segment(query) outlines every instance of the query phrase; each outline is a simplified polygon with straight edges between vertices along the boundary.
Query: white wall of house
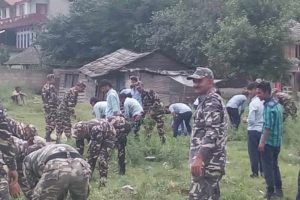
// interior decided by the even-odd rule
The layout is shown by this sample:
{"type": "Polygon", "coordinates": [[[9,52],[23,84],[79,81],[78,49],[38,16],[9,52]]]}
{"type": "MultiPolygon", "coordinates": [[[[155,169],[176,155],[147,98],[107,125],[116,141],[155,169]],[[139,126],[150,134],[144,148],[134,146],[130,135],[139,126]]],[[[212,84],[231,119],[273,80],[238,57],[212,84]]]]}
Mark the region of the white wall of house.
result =
{"type": "Polygon", "coordinates": [[[71,2],[68,1],[70,0],[49,0],[48,9],[48,17],[51,17],[49,18],[59,15],[67,15],[69,14],[69,10],[70,8],[71,2]]]}

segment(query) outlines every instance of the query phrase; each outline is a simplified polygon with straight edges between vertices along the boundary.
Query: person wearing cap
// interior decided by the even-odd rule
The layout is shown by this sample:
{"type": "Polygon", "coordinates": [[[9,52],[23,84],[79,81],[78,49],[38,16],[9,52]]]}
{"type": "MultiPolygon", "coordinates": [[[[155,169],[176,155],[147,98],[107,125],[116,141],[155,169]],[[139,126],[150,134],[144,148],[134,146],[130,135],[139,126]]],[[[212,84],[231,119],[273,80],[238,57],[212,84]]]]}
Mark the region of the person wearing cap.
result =
{"type": "Polygon", "coordinates": [[[1,105],[0,106],[0,156],[2,153],[2,160],[0,157],[0,195],[1,199],[9,199],[10,195],[10,194],[14,197],[18,197],[20,194],[20,187],[18,181],[18,177],[16,161],[16,146],[12,141],[12,134],[8,125],[8,123],[6,120],[6,112],[5,108],[1,105]],[[4,170],[4,166],[5,164],[8,168],[8,173],[4,170]]]}
{"type": "Polygon", "coordinates": [[[93,108],[93,113],[97,119],[101,119],[105,118],[106,110],[107,106],[107,102],[105,101],[99,101],[99,99],[95,97],[91,97],[90,100],[90,104],[93,108]]]}
{"type": "Polygon", "coordinates": [[[129,120],[133,121],[133,131],[136,137],[138,136],[138,133],[140,129],[140,125],[141,126],[144,114],[144,111],[142,107],[136,99],[130,98],[131,95],[126,94],[121,92],[119,96],[121,103],[122,104],[124,109],[124,113],[123,113],[126,119],[129,120]]]}
{"type": "Polygon", "coordinates": [[[247,101],[248,93],[246,92],[243,93],[238,95],[234,95],[227,103],[226,106],[227,111],[229,115],[231,123],[234,128],[238,129],[241,121],[241,116],[243,113],[247,104],[247,101]]]}
{"type": "Polygon", "coordinates": [[[48,74],[47,77],[47,81],[45,85],[43,86],[41,95],[42,95],[43,106],[45,115],[46,129],[45,139],[49,142],[51,141],[51,133],[55,130],[56,126],[57,109],[59,105],[59,99],[57,93],[57,91],[55,85],[55,75],[53,74],[48,74]]]}
{"type": "Polygon", "coordinates": [[[131,86],[130,84],[132,98],[138,101],[142,107],[142,99],[141,94],[137,89],[137,87],[142,83],[137,79],[139,78],[135,76],[131,76],[130,78],[131,84],[131,86]]]}
{"type": "Polygon", "coordinates": [[[293,99],[289,94],[282,92],[280,92],[276,87],[274,90],[273,88],[272,94],[279,102],[282,105],[284,109],[283,116],[283,120],[285,121],[290,115],[294,121],[297,117],[297,107],[293,99]]]}
{"type": "Polygon", "coordinates": [[[68,139],[71,137],[71,126],[72,128],[71,121],[71,116],[72,116],[76,117],[74,108],[77,104],[78,98],[78,94],[85,91],[86,86],[84,83],[80,82],[75,85],[75,87],[70,88],[65,94],[58,108],[57,115],[57,119],[56,123],[57,127],[56,129],[57,137],[56,143],[60,143],[63,131],[68,139]]]}
{"type": "Polygon", "coordinates": [[[226,148],[228,125],[228,118],[225,106],[221,97],[215,92],[214,85],[214,76],[212,71],[207,68],[198,67],[193,75],[188,76],[187,80],[193,80],[195,90],[199,95],[199,104],[195,113],[194,124],[192,130],[190,149],[190,155],[189,159],[192,179],[189,195],[189,200],[211,199],[216,200],[220,198],[220,192],[219,183],[225,172],[226,156],[226,148]]]}
{"type": "Polygon", "coordinates": [[[118,94],[113,88],[111,82],[107,80],[102,80],[99,85],[100,85],[101,91],[105,93],[106,95],[106,100],[107,104],[106,111],[106,118],[109,118],[113,116],[117,116],[121,114],[120,102],[118,94]]]}
{"type": "Polygon", "coordinates": [[[140,84],[137,88],[137,89],[140,93],[142,98],[142,103],[144,111],[145,120],[144,127],[146,131],[147,137],[149,138],[151,137],[151,133],[155,124],[162,144],[166,143],[166,139],[164,127],[164,119],[165,109],[157,94],[154,90],[145,90],[143,84],[140,84]]]}
{"type": "Polygon", "coordinates": [[[23,173],[28,186],[32,192],[29,195],[29,199],[37,200],[50,199],[65,199],[69,193],[72,200],[87,200],[89,192],[89,180],[91,176],[90,166],[89,165],[74,148],[66,144],[50,144],[36,151],[34,151],[25,157],[23,163],[23,173]]]}

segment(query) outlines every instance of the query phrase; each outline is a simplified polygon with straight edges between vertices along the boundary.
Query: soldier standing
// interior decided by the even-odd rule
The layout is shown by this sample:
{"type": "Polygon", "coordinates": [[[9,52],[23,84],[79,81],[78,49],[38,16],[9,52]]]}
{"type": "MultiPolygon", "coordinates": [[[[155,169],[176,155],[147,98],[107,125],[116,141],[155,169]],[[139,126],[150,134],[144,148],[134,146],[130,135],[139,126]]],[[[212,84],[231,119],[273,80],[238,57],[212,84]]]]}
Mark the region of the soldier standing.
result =
{"type": "Polygon", "coordinates": [[[15,155],[16,146],[14,145],[10,130],[8,124],[6,120],[6,115],[4,107],[0,104],[0,154],[2,154],[3,159],[2,161],[0,157],[0,197],[5,200],[9,199],[9,191],[13,197],[17,197],[18,196],[20,192],[20,188],[18,182],[18,174],[16,170],[17,168],[16,164],[15,155]],[[8,178],[6,172],[2,166],[7,165],[8,169],[9,169],[8,176],[8,178]]]}
{"type": "Polygon", "coordinates": [[[105,119],[98,119],[98,124],[94,126],[91,130],[90,135],[91,133],[91,138],[90,147],[89,147],[87,160],[91,167],[91,171],[93,172],[98,158],[99,156],[99,165],[100,183],[100,187],[101,187],[105,186],[107,181],[108,167],[108,161],[111,155],[111,152],[115,146],[116,140],[116,132],[113,126],[105,119]]]}
{"type": "Polygon", "coordinates": [[[69,89],[65,94],[62,101],[59,106],[58,108],[57,125],[57,139],[56,143],[60,143],[61,141],[61,136],[63,132],[64,132],[67,138],[71,138],[71,126],[72,128],[71,121],[71,116],[75,116],[75,111],[74,109],[77,104],[78,97],[78,93],[83,92],[85,91],[86,86],[84,83],[80,82],[81,83],[77,83],[75,87],[69,89]]]}
{"type": "Polygon", "coordinates": [[[143,107],[145,116],[147,114],[151,117],[145,120],[145,127],[147,134],[148,139],[151,135],[151,132],[153,128],[153,125],[156,123],[157,128],[162,144],[166,142],[165,132],[164,127],[164,120],[163,122],[164,114],[165,112],[162,104],[158,96],[153,90],[148,90],[150,91],[145,90],[143,85],[141,82],[137,88],[137,89],[141,94],[143,107]]]}
{"type": "Polygon", "coordinates": [[[297,116],[297,108],[295,103],[290,95],[286,93],[280,92],[279,93],[278,89],[274,89],[272,93],[273,93],[273,96],[277,98],[280,104],[283,106],[284,110],[283,115],[283,119],[284,121],[290,116],[295,120],[297,116]]]}
{"type": "Polygon", "coordinates": [[[66,199],[68,191],[70,193],[70,197],[74,200],[87,200],[89,188],[90,169],[89,165],[74,148],[66,144],[51,144],[31,153],[25,157],[23,164],[23,172],[28,185],[33,192],[29,199],[35,200],[54,199],[66,199]]]}
{"type": "Polygon", "coordinates": [[[43,86],[42,91],[42,97],[44,110],[45,114],[46,128],[46,134],[45,138],[47,142],[51,142],[51,133],[55,130],[56,126],[57,109],[59,104],[59,100],[55,86],[55,76],[54,74],[51,74],[47,75],[47,83],[43,86]]]}
{"type": "Polygon", "coordinates": [[[226,113],[226,109],[221,97],[215,93],[214,86],[214,77],[213,73],[210,69],[198,67],[194,74],[188,77],[189,80],[193,80],[196,91],[199,95],[199,104],[197,108],[192,132],[190,148],[190,163],[192,178],[189,197],[190,200],[218,200],[220,196],[219,182],[224,174],[226,161],[226,150],[225,150],[227,138],[228,122],[228,118],[226,113]]]}

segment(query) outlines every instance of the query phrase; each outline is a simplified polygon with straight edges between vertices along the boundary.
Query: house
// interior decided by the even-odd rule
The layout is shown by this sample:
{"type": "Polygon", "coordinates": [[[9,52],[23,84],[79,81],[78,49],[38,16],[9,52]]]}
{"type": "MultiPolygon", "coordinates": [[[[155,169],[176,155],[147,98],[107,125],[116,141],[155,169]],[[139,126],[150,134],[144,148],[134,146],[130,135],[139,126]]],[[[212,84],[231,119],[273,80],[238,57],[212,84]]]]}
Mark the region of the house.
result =
{"type": "Polygon", "coordinates": [[[30,47],[35,39],[36,33],[40,28],[42,23],[43,23],[49,18],[56,16],[60,14],[68,14],[71,1],[69,0],[2,0],[0,3],[0,45],[7,47],[11,51],[18,51],[30,47]]]}
{"type": "Polygon", "coordinates": [[[291,20],[290,23],[290,32],[291,38],[290,36],[290,41],[285,47],[285,54],[286,58],[288,58],[292,64],[292,66],[290,70],[290,79],[291,83],[292,91],[295,97],[298,96],[298,92],[300,92],[300,23],[293,20],[291,20]]]}
{"type": "Polygon", "coordinates": [[[21,70],[35,69],[39,68],[39,69],[43,68],[42,65],[40,56],[40,52],[39,48],[35,46],[31,46],[22,52],[14,56],[10,57],[10,59],[6,62],[3,64],[5,65],[10,69],[23,69],[21,70]]]}
{"type": "Polygon", "coordinates": [[[151,51],[152,52],[138,53],[123,49],[119,49],[119,50],[98,59],[84,66],[79,69],[79,81],[82,81],[86,82],[87,86],[85,94],[85,99],[87,100],[91,97],[95,96],[104,99],[104,95],[100,90],[98,84],[101,80],[106,79],[111,81],[115,89],[119,91],[125,88],[129,88],[129,78],[133,75],[138,76],[146,88],[152,89],[158,93],[161,99],[166,105],[175,102],[180,102],[193,101],[195,97],[195,93],[193,88],[183,84],[181,80],[185,79],[190,69],[185,65],[164,54],[164,53],[159,50],[151,51]]]}

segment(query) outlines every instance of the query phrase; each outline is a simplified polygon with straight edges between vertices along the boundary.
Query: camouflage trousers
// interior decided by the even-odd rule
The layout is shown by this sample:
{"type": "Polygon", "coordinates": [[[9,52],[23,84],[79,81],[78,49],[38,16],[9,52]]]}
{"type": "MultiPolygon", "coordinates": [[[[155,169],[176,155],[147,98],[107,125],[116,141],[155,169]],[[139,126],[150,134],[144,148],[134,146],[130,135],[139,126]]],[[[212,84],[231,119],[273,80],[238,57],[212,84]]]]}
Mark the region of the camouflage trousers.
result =
{"type": "Polygon", "coordinates": [[[71,120],[71,113],[69,111],[61,110],[58,113],[57,117],[56,126],[57,139],[57,143],[60,143],[61,137],[64,132],[66,136],[68,138],[72,137],[71,136],[71,127],[72,129],[71,120]]]}
{"type": "Polygon", "coordinates": [[[52,132],[55,130],[56,126],[57,114],[56,115],[57,110],[56,109],[52,109],[46,110],[45,108],[45,114],[46,130],[46,139],[47,141],[51,141],[51,137],[50,137],[52,132]]]}
{"type": "Polygon", "coordinates": [[[18,167],[18,182],[22,191],[24,195],[27,199],[31,199],[30,198],[32,195],[32,191],[30,187],[28,185],[26,178],[24,176],[22,169],[18,167]]]}
{"type": "Polygon", "coordinates": [[[192,177],[192,180],[190,188],[189,196],[189,200],[219,200],[220,198],[220,190],[219,183],[222,177],[222,174],[215,171],[213,175],[207,173],[206,172],[204,176],[196,177],[192,177]]]}
{"type": "Polygon", "coordinates": [[[138,136],[138,132],[140,131],[140,128],[143,122],[143,119],[139,119],[141,120],[135,120],[132,124],[132,129],[135,135],[138,136]]]}
{"type": "Polygon", "coordinates": [[[295,120],[297,116],[297,108],[295,104],[296,103],[292,101],[287,103],[283,106],[284,108],[283,115],[284,121],[290,116],[295,120]]]}
{"type": "Polygon", "coordinates": [[[9,200],[10,198],[9,190],[9,186],[7,174],[5,170],[4,170],[2,165],[0,163],[0,200],[9,200]]]}
{"type": "Polygon", "coordinates": [[[98,160],[99,164],[100,186],[105,186],[107,181],[108,171],[108,163],[111,156],[112,151],[114,148],[114,147],[111,142],[112,141],[103,141],[102,143],[98,143],[97,142],[92,140],[90,146],[90,150],[89,148],[87,160],[91,168],[92,174],[94,170],[96,165],[97,160],[98,160]],[[96,143],[98,144],[92,144],[95,143],[96,143]]]}
{"type": "Polygon", "coordinates": [[[74,159],[54,159],[49,161],[46,165],[41,178],[36,186],[33,191],[32,200],[63,200],[67,198],[69,192],[71,199],[76,200],[87,200],[89,193],[89,183],[90,171],[89,166],[86,161],[80,158],[74,159]]]}
{"type": "Polygon", "coordinates": [[[117,138],[116,147],[118,151],[118,159],[119,169],[119,173],[120,175],[124,175],[126,171],[126,165],[125,161],[126,157],[126,153],[127,137],[125,136],[117,138]]]}
{"type": "Polygon", "coordinates": [[[151,113],[150,116],[147,116],[144,121],[144,126],[146,133],[147,138],[149,138],[151,137],[151,133],[156,123],[156,126],[160,139],[162,143],[165,143],[166,140],[164,126],[164,114],[160,112],[149,112],[151,113]]]}
{"type": "Polygon", "coordinates": [[[76,139],[76,149],[82,156],[84,153],[85,139],[86,139],[89,144],[90,140],[90,138],[83,138],[81,139],[76,139]]]}

